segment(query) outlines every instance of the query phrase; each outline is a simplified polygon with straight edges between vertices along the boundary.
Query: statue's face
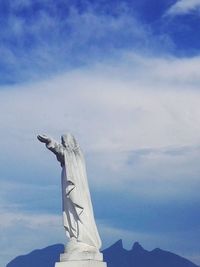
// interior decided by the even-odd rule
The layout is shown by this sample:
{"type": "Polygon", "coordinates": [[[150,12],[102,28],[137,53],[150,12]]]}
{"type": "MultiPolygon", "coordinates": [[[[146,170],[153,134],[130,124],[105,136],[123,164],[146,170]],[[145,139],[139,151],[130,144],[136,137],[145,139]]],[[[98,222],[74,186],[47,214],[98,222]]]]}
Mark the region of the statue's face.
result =
{"type": "Polygon", "coordinates": [[[62,135],[61,139],[62,145],[66,147],[67,149],[67,147],[73,149],[77,147],[78,145],[73,135],[69,134],[64,134],[66,135],[62,135]]]}

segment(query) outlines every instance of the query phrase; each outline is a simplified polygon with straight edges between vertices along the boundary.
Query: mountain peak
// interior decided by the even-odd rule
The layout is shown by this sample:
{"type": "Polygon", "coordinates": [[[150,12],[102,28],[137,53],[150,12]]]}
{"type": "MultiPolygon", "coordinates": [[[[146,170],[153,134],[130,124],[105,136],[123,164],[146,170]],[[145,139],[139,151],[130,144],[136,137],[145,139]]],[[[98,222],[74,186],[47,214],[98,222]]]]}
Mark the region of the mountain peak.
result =
{"type": "Polygon", "coordinates": [[[123,248],[123,246],[122,239],[120,239],[115,243],[112,245],[118,248],[123,248]]]}
{"type": "Polygon", "coordinates": [[[142,251],[145,249],[138,243],[140,242],[135,242],[132,247],[132,251],[142,251]]]}
{"type": "Polygon", "coordinates": [[[122,239],[119,239],[118,241],[113,244],[110,248],[112,249],[116,249],[119,250],[123,249],[123,246],[122,239]]]}

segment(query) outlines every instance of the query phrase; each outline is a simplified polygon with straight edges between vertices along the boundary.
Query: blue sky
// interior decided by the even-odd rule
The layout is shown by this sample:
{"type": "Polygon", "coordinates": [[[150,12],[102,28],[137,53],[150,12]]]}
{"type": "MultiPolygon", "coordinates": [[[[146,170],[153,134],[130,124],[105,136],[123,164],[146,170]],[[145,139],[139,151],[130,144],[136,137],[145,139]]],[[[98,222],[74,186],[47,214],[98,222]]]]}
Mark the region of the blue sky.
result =
{"type": "Polygon", "coordinates": [[[1,265],[3,266],[14,257],[51,244],[66,242],[62,227],[60,185],[60,168],[55,159],[36,139],[37,133],[47,133],[59,140],[61,134],[70,131],[77,137],[85,153],[89,180],[98,227],[105,247],[122,238],[127,249],[137,240],[147,249],[158,247],[177,253],[200,264],[199,239],[200,235],[199,220],[200,199],[199,195],[200,151],[200,75],[200,33],[199,28],[200,0],[163,1],[146,0],[134,1],[53,1],[13,0],[0,2],[0,96],[1,118],[0,144],[2,151],[0,158],[0,184],[2,191],[0,198],[1,219],[0,224],[0,235],[1,265]]]}

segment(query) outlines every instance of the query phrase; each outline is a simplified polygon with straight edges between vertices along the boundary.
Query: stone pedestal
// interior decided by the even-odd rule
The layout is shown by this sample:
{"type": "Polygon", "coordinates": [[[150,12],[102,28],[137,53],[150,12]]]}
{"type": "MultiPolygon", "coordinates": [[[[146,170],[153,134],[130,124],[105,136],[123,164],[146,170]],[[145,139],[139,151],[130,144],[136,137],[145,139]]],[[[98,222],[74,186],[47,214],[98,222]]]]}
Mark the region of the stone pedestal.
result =
{"type": "Polygon", "coordinates": [[[81,261],[73,261],[57,262],[55,265],[55,267],[107,267],[107,264],[105,262],[90,260],[83,260],[81,261]]]}
{"type": "Polygon", "coordinates": [[[65,253],[60,254],[60,262],[55,263],[55,267],[107,267],[107,265],[103,260],[103,254],[96,248],[86,244],[77,241],[73,239],[71,239],[65,247],[64,252],[65,253]]]}

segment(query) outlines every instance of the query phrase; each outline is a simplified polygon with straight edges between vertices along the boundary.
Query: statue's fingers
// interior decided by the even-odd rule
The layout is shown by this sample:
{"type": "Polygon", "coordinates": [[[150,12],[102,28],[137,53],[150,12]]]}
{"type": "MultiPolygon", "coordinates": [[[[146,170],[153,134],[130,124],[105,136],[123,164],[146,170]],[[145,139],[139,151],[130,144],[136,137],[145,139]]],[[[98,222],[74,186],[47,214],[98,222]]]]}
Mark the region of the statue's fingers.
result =
{"type": "Polygon", "coordinates": [[[47,138],[49,137],[47,135],[43,134],[39,134],[38,136],[42,138],[48,139],[47,138]]]}
{"type": "Polygon", "coordinates": [[[47,141],[48,138],[47,137],[42,135],[39,135],[37,136],[38,140],[43,142],[47,141]]]}
{"type": "Polygon", "coordinates": [[[48,136],[44,134],[39,134],[41,135],[37,135],[39,136],[46,139],[48,138],[48,136]]]}

